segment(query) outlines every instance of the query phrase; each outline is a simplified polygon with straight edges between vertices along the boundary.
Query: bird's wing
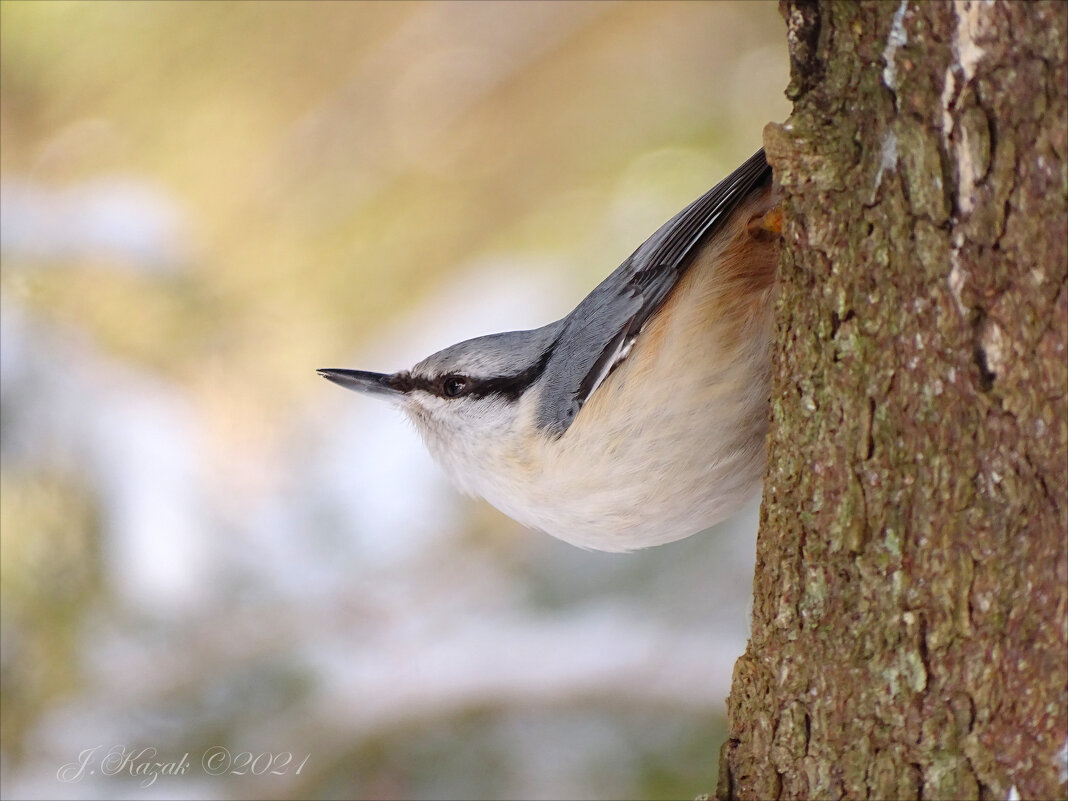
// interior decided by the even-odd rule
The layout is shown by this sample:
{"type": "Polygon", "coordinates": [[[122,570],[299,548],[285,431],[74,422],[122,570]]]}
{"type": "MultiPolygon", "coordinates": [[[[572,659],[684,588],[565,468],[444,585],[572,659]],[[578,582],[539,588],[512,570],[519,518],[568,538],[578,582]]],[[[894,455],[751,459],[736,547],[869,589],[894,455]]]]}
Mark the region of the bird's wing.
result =
{"type": "Polygon", "coordinates": [[[771,171],[762,148],[730,175],[662,226],[608,277],[590,293],[562,323],[559,338],[545,369],[545,386],[539,400],[538,426],[552,435],[560,435],[569,427],[586,401],[601,382],[626,355],[644,324],[660,307],[686,270],[697,247],[723,225],[735,208],[748,196],[771,180],[771,171]]]}

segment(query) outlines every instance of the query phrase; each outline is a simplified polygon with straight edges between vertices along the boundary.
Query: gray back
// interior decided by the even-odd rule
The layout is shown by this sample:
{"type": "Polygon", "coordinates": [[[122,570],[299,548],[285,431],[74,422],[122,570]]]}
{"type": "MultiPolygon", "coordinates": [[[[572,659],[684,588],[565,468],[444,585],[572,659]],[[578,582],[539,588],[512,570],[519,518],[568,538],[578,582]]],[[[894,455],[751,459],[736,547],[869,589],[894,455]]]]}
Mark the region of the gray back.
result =
{"type": "Polygon", "coordinates": [[[556,341],[545,367],[538,411],[538,427],[552,435],[559,436],[566,431],[606,371],[614,367],[613,360],[636,337],[650,317],[660,308],[689,265],[697,248],[723,226],[733,211],[745,198],[771,181],[771,171],[762,148],[729,176],[662,226],[591,293],[563,320],[532,332],[517,332],[535,336],[541,342],[556,341]]]}

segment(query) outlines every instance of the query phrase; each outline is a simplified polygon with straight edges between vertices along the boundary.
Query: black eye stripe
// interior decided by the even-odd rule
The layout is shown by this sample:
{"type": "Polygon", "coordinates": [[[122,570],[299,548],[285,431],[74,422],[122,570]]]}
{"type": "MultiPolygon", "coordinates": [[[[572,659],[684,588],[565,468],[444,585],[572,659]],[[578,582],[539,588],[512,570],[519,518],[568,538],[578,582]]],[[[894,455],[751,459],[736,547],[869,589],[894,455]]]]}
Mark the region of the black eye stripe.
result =
{"type": "Polygon", "coordinates": [[[492,377],[478,380],[470,379],[471,384],[466,394],[481,397],[495,395],[512,402],[516,401],[530,385],[537,381],[544,372],[554,348],[549,348],[536,363],[524,370],[514,375],[492,377]]]}
{"type": "Polygon", "coordinates": [[[449,400],[465,397],[481,398],[493,395],[512,402],[516,401],[528,387],[542,375],[554,350],[550,347],[537,362],[519,373],[512,375],[477,378],[457,373],[451,373],[434,377],[414,376],[407,372],[395,373],[389,380],[389,387],[404,392],[419,390],[449,400]],[[445,388],[450,380],[466,382],[465,390],[457,394],[450,395],[445,388]]]}

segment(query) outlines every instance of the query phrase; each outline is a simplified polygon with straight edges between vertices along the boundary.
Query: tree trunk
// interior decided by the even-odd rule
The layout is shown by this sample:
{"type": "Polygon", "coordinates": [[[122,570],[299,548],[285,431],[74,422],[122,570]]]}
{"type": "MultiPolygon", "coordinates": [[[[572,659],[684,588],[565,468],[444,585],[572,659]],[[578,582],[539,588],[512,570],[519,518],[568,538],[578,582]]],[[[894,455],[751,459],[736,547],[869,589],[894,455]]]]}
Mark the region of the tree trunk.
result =
{"type": "Polygon", "coordinates": [[[1068,4],[1060,2],[810,3],[788,0],[783,5],[792,57],[791,122],[765,130],[767,154],[784,188],[784,240],[768,459],[758,546],[751,641],[735,669],[718,794],[722,798],[1010,798],[1065,798],[1068,725],[1068,366],[1068,264],[1066,218],[1068,183],[1068,4]]]}

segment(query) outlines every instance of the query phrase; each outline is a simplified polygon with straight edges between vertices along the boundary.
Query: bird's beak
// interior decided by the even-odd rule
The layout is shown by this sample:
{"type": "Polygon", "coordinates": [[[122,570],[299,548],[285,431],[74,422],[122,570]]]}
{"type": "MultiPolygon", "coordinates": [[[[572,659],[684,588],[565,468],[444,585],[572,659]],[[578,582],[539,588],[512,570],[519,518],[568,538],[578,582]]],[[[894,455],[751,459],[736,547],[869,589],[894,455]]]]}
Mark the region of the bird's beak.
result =
{"type": "Polygon", "coordinates": [[[392,383],[393,375],[372,372],[343,369],[318,369],[318,374],[342,387],[365,394],[371,395],[395,402],[400,402],[406,394],[392,383]]]}

